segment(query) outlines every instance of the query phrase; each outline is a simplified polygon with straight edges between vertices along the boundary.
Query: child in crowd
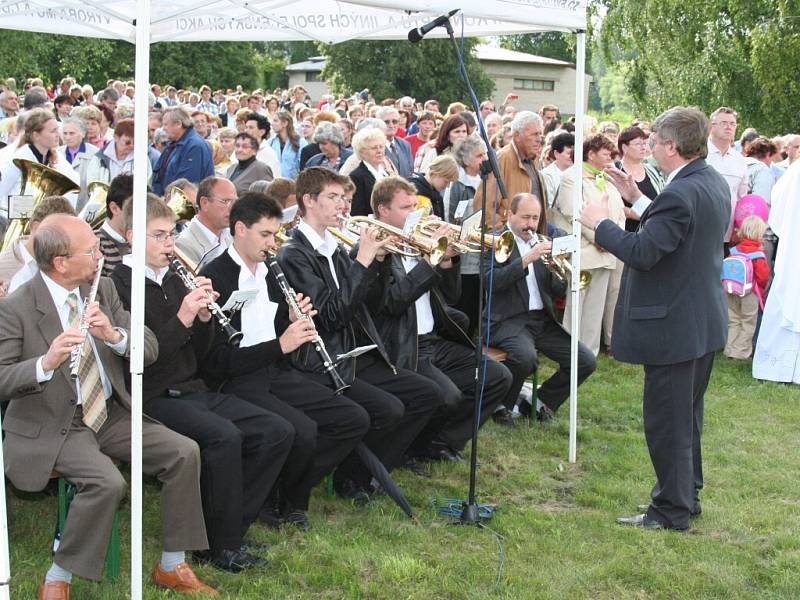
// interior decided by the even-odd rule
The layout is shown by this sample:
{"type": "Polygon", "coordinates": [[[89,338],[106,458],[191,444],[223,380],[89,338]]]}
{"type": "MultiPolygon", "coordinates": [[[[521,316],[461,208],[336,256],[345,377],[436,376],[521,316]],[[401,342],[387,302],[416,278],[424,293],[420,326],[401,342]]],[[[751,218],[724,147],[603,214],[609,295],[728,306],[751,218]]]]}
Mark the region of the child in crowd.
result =
{"type": "Polygon", "coordinates": [[[727,293],[729,326],[728,339],[723,353],[730,358],[746,360],[751,357],[753,346],[753,337],[755,333],[759,310],[763,310],[766,287],[770,276],[770,268],[765,258],[762,239],[766,229],[766,223],[761,217],[753,214],[745,217],[735,230],[737,242],[731,249],[731,255],[750,255],[752,266],[752,291],[743,296],[733,293],[727,293]]]}

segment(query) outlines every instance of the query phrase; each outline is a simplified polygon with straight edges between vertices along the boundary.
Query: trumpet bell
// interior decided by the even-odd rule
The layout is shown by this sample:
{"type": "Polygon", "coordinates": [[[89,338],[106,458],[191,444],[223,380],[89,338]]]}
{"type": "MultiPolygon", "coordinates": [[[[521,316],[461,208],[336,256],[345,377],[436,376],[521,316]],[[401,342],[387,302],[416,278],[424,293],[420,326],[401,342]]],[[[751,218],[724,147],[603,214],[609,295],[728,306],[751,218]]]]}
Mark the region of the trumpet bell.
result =
{"type": "MultiPolygon", "coordinates": [[[[81,189],[73,180],[54,169],[31,160],[16,158],[12,162],[21,172],[21,195],[32,195],[34,209],[45,197],[63,195],[81,189]]],[[[30,218],[25,219],[15,219],[10,223],[3,240],[2,249],[9,248],[20,236],[29,232],[30,224],[30,218]]]]}
{"type": "Polygon", "coordinates": [[[89,223],[93,230],[102,224],[106,217],[107,206],[106,202],[109,188],[109,184],[100,180],[93,180],[87,184],[87,192],[88,198],[78,217],[89,223]]]}
{"type": "Polygon", "coordinates": [[[170,193],[167,203],[170,208],[175,214],[179,221],[187,221],[192,219],[196,214],[196,208],[186,193],[181,189],[177,187],[173,187],[170,193]]]}

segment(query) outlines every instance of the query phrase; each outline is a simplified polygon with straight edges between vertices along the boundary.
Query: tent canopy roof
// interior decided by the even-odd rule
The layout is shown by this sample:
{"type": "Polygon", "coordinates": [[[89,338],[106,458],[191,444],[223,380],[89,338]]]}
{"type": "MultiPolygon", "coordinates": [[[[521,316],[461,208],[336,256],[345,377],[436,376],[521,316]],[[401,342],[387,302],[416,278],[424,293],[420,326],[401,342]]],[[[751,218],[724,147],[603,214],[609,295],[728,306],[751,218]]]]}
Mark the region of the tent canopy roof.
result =
{"type": "MultiPolygon", "coordinates": [[[[318,0],[311,2],[287,0],[152,0],[150,41],[276,41],[315,40],[332,43],[353,39],[405,39],[408,31],[456,8],[462,11],[451,19],[456,33],[471,36],[485,36],[543,31],[576,31],[585,29],[587,0],[462,0],[458,3],[435,0],[318,0]]],[[[126,40],[135,44],[137,1],[130,0],[0,0],[0,28],[126,40]]],[[[443,36],[444,30],[439,28],[430,35],[443,36]]]]}

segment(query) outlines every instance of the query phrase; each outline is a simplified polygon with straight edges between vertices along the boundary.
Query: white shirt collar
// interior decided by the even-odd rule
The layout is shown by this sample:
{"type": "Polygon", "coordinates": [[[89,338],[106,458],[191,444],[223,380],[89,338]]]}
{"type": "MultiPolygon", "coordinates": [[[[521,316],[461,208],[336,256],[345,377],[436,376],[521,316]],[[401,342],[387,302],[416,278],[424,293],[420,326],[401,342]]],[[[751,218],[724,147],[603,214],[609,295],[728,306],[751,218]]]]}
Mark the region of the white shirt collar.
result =
{"type": "Polygon", "coordinates": [[[730,145],[725,153],[723,154],[716,145],[712,143],[711,139],[709,137],[707,144],[709,154],[714,154],[718,155],[722,157],[726,157],[730,155],[738,155],[740,154],[735,148],[733,144],[730,145]]]}
{"type": "Polygon", "coordinates": [[[684,167],[690,163],[684,163],[686,164],[682,165],[671,172],[668,176],[666,180],[665,184],[669,184],[684,167]]]}
{"type": "Polygon", "coordinates": [[[80,300],[80,294],[78,286],[72,290],[68,290],[53,280],[43,272],[41,272],[42,277],[50,293],[56,307],[60,311],[62,307],[66,304],[67,299],[70,294],[75,294],[80,300]]]}
{"type": "Polygon", "coordinates": [[[115,241],[119,243],[127,243],[127,240],[114,229],[110,224],[108,218],[101,224],[101,229],[111,237],[115,241]]]}
{"type": "Polygon", "coordinates": [[[459,166],[459,182],[466,186],[470,187],[473,189],[477,190],[481,183],[481,178],[479,174],[474,176],[467,174],[463,167],[459,166]]]}
{"type": "Polygon", "coordinates": [[[375,168],[367,162],[363,160],[363,163],[374,177],[375,177],[376,181],[386,177],[388,175],[383,165],[379,165],[378,169],[375,168]]]}
{"type": "Polygon", "coordinates": [[[35,264],[35,259],[29,252],[26,247],[26,243],[27,239],[25,240],[20,240],[19,247],[20,257],[24,265],[30,265],[33,261],[35,264]]]}
{"type": "Polygon", "coordinates": [[[316,231],[309,225],[305,221],[301,219],[297,226],[300,231],[311,244],[314,250],[328,257],[332,256],[338,246],[336,239],[326,229],[324,237],[320,237],[316,231]]]}
{"type": "MultiPolygon", "coordinates": [[[[152,281],[161,286],[164,278],[169,269],[169,265],[162,268],[157,272],[145,265],[145,276],[152,281]]],[[[134,258],[132,254],[122,256],[122,263],[133,269],[134,258]]]]}
{"type": "Polygon", "coordinates": [[[227,251],[232,260],[240,267],[240,271],[238,280],[240,289],[243,283],[253,278],[257,281],[265,281],[268,273],[268,268],[264,262],[258,262],[255,273],[252,272],[235,248],[233,244],[228,247],[227,251]]]}
{"type": "Polygon", "coordinates": [[[193,217],[193,222],[195,222],[199,229],[211,244],[220,244],[224,243],[224,230],[217,236],[206,226],[199,220],[198,216],[193,217]]]}

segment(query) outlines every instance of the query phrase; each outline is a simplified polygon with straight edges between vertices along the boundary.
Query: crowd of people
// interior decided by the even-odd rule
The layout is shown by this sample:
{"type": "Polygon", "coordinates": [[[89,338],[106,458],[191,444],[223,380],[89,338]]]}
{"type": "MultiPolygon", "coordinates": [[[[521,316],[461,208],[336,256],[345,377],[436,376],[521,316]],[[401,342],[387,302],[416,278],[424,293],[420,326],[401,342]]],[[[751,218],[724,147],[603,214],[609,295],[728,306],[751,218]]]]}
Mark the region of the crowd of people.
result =
{"type": "MultiPolygon", "coordinates": [[[[553,104],[526,111],[510,93],[499,106],[487,99],[475,115],[460,103],[373,98],[368,91],[313,101],[302,86],[268,92],[201,87],[196,92],[153,84],[149,93],[147,181],[146,274],[143,469],[162,480],[163,555],[152,571],[155,584],[185,592],[218,594],[193,574],[185,554],[233,573],[265,565],[264,550],[245,535],[254,522],[308,529],[311,490],[331,473],[336,494],[363,506],[383,491],[363,457],[365,449],[388,469],[403,468],[428,478],[430,461],[458,461],[470,438],[475,402],[481,401],[481,420],[512,428],[519,419],[553,420],[570,392],[571,274],[554,266],[551,239],[571,233],[575,201],[582,207],[578,383],[592,376],[601,350],[624,361],[663,365],[629,340],[630,330],[679,362],[710,374],[714,351],[753,363],[755,377],[800,382],[792,260],[800,134],[769,139],[748,128],[737,141],[738,114],[723,106],[707,117],[692,109],[622,126],[585,117],[583,140],[553,104]],[[456,232],[483,204],[490,230],[514,242],[501,254],[469,252],[456,232]],[[481,368],[485,393],[475,398],[475,348],[479,324],[503,362],[487,358],[481,368]],[[423,238],[450,242],[438,255],[401,231],[420,210],[428,227],[423,238]],[[660,328],[679,306],[697,340],[680,344],[660,328]],[[494,173],[481,174],[489,149],[477,132],[480,120],[485,126],[507,193],[501,197],[494,173]],[[557,370],[533,391],[526,382],[537,370],[539,352],[556,362],[557,370]],[[574,144],[583,144],[582,199],[575,199],[574,144]],[[665,303],[680,269],[692,274],[672,305],[665,303]],[[697,185],[725,198],[721,206],[703,207],[697,185]],[[645,288],[640,305],[628,304],[645,288]],[[479,315],[481,287],[488,290],[479,315]]],[[[41,80],[5,81],[0,96],[0,196],[6,233],[0,264],[0,399],[8,402],[4,422],[7,476],[19,490],[40,491],[54,470],[78,486],[55,558],[38,597],[65,598],[73,574],[98,579],[114,512],[125,487],[113,460],[130,460],[130,395],[126,380],[132,279],[134,127],[134,83],[110,80],[101,92],[67,78],[49,90],[41,80]],[[28,215],[12,208],[30,174],[18,158],[54,169],[73,185],[42,198],[28,215]],[[70,377],[76,347],[87,357],[70,377]],[[19,235],[22,217],[30,231],[19,235]]],[[[672,478],[669,441],[650,451],[661,487],[638,525],[683,529],[699,511],[697,466],[672,478]]],[[[659,427],[663,409],[647,409],[661,380],[687,375],[685,365],[674,371],[646,367],[645,428],[659,427]]],[[[707,378],[685,393],[702,398],[707,378]]]]}

